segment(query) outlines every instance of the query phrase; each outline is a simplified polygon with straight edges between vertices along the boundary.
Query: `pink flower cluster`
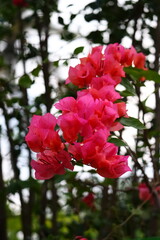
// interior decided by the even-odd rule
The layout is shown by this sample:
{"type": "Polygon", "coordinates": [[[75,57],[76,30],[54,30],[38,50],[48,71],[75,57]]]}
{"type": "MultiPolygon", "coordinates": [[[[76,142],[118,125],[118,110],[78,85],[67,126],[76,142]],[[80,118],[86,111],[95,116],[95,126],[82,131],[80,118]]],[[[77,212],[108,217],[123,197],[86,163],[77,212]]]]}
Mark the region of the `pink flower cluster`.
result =
{"type": "Polygon", "coordinates": [[[125,76],[124,67],[133,65],[135,67],[144,69],[145,57],[142,53],[137,53],[134,48],[126,49],[122,46],[118,44],[112,44],[104,49],[102,46],[95,47],[87,57],[80,59],[80,63],[75,67],[70,67],[69,72],[69,76],[65,83],[72,83],[80,88],[77,94],[77,98],[67,97],[60,100],[55,106],[58,109],[63,113],[57,119],[49,113],[43,116],[33,116],[26,139],[27,144],[33,151],[37,152],[37,161],[32,160],[31,165],[36,171],[36,179],[43,179],[51,178],[55,174],[63,174],[65,167],[73,171],[73,166],[71,162],[75,163],[79,161],[96,169],[98,174],[104,177],[113,178],[117,178],[126,172],[130,170],[127,162],[129,156],[122,156],[117,154],[118,148],[113,143],[106,142],[112,131],[119,131],[124,126],[115,120],[123,116],[127,117],[125,102],[121,101],[121,96],[115,89],[116,85],[120,83],[123,76],[125,76]],[[54,130],[57,124],[62,133],[63,142],[59,135],[59,131],[54,130]]]}
{"type": "MultiPolygon", "coordinates": [[[[145,183],[140,183],[138,187],[139,192],[139,196],[140,200],[144,201],[148,200],[149,201],[151,205],[155,205],[156,202],[154,197],[152,193],[150,191],[148,187],[145,183]]],[[[154,189],[155,192],[156,190],[158,197],[159,201],[160,199],[160,186],[156,186],[154,189]]]]}
{"type": "Polygon", "coordinates": [[[27,7],[28,5],[28,3],[24,0],[12,0],[13,5],[20,7],[27,7]]]}
{"type": "Polygon", "coordinates": [[[88,240],[88,239],[81,236],[76,236],[74,240],[88,240]]]}
{"type": "Polygon", "coordinates": [[[82,202],[84,202],[87,206],[93,210],[94,208],[95,210],[95,203],[94,205],[95,198],[93,193],[91,191],[90,194],[89,192],[87,196],[86,194],[86,196],[82,198],[82,202]]]}
{"type": "Polygon", "coordinates": [[[29,131],[25,138],[27,143],[31,150],[37,153],[37,160],[39,161],[32,160],[31,163],[32,169],[33,167],[36,171],[35,176],[37,179],[48,179],[52,177],[56,174],[64,174],[65,172],[65,168],[67,168],[71,170],[73,170],[73,166],[71,163],[71,157],[69,153],[65,150],[65,146],[62,142],[60,137],[58,133],[58,131],[55,131],[55,127],[57,123],[57,120],[52,114],[48,113],[43,116],[40,116],[34,115],[31,121],[31,123],[29,127],[29,131]]]}

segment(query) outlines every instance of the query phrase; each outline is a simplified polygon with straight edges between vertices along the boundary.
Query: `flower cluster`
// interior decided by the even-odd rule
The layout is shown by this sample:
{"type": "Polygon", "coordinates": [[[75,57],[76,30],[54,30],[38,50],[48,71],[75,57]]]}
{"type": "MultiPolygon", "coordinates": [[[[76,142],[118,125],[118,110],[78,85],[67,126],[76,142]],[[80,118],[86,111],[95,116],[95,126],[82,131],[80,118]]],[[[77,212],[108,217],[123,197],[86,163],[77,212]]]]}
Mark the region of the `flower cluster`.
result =
{"type": "Polygon", "coordinates": [[[77,236],[76,235],[75,240],[88,240],[88,239],[81,236],[77,236]]]}
{"type": "MultiPolygon", "coordinates": [[[[147,201],[149,201],[151,205],[155,205],[155,199],[153,195],[153,193],[151,193],[148,187],[145,183],[140,183],[138,187],[139,192],[139,196],[140,200],[145,201],[149,200],[147,201]]],[[[156,186],[154,189],[155,192],[156,190],[158,197],[159,201],[160,199],[160,186],[156,186]]]]}
{"type": "Polygon", "coordinates": [[[87,206],[92,209],[95,209],[95,202],[94,204],[95,199],[94,195],[91,191],[90,194],[89,192],[87,196],[86,194],[86,196],[82,198],[82,203],[83,201],[86,205],[87,206]]]}
{"type": "Polygon", "coordinates": [[[12,0],[13,4],[14,5],[20,7],[27,7],[28,5],[28,3],[24,0],[12,0]]]}
{"type": "Polygon", "coordinates": [[[66,151],[65,150],[65,146],[62,142],[60,137],[58,133],[58,131],[55,131],[55,127],[57,123],[57,120],[52,114],[48,113],[43,116],[40,116],[34,115],[31,121],[28,134],[26,136],[26,141],[31,150],[37,153],[37,157],[38,161],[31,160],[31,165],[36,171],[35,176],[38,179],[48,179],[52,177],[56,174],[64,174],[66,168],[73,170],[73,166],[71,163],[71,158],[70,154],[66,151]]]}
{"type": "Polygon", "coordinates": [[[72,83],[80,88],[76,98],[68,97],[62,99],[54,106],[61,111],[61,115],[57,119],[49,113],[43,116],[34,116],[29,127],[29,132],[26,137],[26,141],[31,149],[36,152],[38,161],[32,160],[31,165],[36,171],[36,178],[41,179],[49,178],[56,174],[64,174],[64,168],[73,169],[71,162],[79,161],[96,169],[98,174],[104,177],[113,178],[117,178],[126,172],[130,170],[127,162],[129,156],[122,156],[117,154],[118,150],[117,146],[107,141],[112,131],[118,131],[124,127],[117,120],[121,117],[127,117],[126,104],[122,100],[120,94],[114,89],[125,75],[123,68],[127,66],[133,66],[144,69],[145,58],[142,53],[137,53],[134,48],[126,49],[122,46],[118,44],[112,44],[104,49],[102,46],[94,47],[88,56],[80,59],[80,63],[75,67],[70,67],[69,74],[65,84],[72,83]],[[54,130],[57,124],[62,133],[63,142],[58,134],[59,132],[54,130]]]}

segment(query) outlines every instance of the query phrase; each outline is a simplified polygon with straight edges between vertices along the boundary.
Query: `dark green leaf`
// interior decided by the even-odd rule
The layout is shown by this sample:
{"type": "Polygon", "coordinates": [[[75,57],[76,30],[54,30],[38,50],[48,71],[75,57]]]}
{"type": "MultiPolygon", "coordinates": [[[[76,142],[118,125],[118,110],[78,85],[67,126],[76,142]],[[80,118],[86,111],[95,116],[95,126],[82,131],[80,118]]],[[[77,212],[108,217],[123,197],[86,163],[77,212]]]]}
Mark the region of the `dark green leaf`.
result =
{"type": "Polygon", "coordinates": [[[64,21],[62,17],[59,16],[58,18],[58,22],[62,25],[64,25],[64,21]]]}
{"type": "Polygon", "coordinates": [[[132,95],[130,96],[135,96],[136,94],[135,89],[133,85],[127,78],[123,78],[121,82],[121,85],[125,87],[127,91],[132,95]]]}
{"type": "Polygon", "coordinates": [[[33,83],[34,82],[30,79],[29,75],[26,74],[22,76],[19,80],[19,86],[20,86],[24,88],[29,88],[33,83]]]}
{"type": "Polygon", "coordinates": [[[71,22],[77,15],[75,14],[71,14],[70,18],[71,22]]]}
{"type": "Polygon", "coordinates": [[[137,129],[145,129],[145,127],[138,119],[131,117],[127,118],[123,117],[119,119],[119,121],[122,125],[127,126],[133,127],[137,129]]]}
{"type": "Polygon", "coordinates": [[[122,97],[133,96],[135,96],[135,94],[133,94],[129,91],[125,90],[123,91],[121,91],[120,94],[122,97]]]}
{"type": "Polygon", "coordinates": [[[89,34],[87,37],[87,38],[95,43],[99,43],[97,44],[103,43],[103,35],[102,37],[103,33],[104,32],[98,31],[93,31],[90,33],[89,34]]]}
{"type": "Polygon", "coordinates": [[[78,47],[74,50],[73,54],[76,55],[82,52],[84,48],[83,46],[79,47],[78,47]]]}
{"type": "Polygon", "coordinates": [[[112,143],[119,147],[122,146],[128,146],[123,142],[124,141],[118,138],[110,138],[108,142],[112,143]]]}
{"type": "Polygon", "coordinates": [[[31,74],[36,77],[38,76],[41,69],[41,66],[39,64],[36,68],[31,71],[31,74]]]}
{"type": "Polygon", "coordinates": [[[114,184],[114,180],[113,179],[105,178],[102,184],[103,186],[107,186],[112,185],[114,184]]]}
{"type": "Polygon", "coordinates": [[[70,171],[66,171],[68,172],[64,175],[56,175],[54,178],[54,182],[57,183],[58,183],[64,180],[69,181],[70,180],[74,181],[72,180],[76,177],[77,173],[76,171],[72,172],[70,171]]]}
{"type": "Polygon", "coordinates": [[[160,83],[160,76],[156,71],[150,70],[144,70],[132,67],[128,67],[126,68],[125,66],[124,70],[125,72],[135,79],[140,79],[138,78],[144,77],[148,80],[152,80],[157,83],[160,83]]]}
{"type": "Polygon", "coordinates": [[[63,62],[63,65],[68,66],[68,61],[67,60],[63,62]]]}
{"type": "Polygon", "coordinates": [[[59,65],[59,59],[58,61],[54,61],[53,64],[53,66],[58,67],[59,65]]]}

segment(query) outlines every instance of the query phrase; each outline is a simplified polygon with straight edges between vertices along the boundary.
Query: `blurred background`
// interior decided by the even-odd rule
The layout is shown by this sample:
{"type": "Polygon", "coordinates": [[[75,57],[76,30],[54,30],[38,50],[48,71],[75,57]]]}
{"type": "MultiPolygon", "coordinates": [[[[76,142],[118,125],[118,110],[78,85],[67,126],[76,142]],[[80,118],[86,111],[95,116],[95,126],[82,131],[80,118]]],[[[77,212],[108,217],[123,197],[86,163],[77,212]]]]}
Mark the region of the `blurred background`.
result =
{"type": "MultiPolygon", "coordinates": [[[[160,108],[159,83],[148,81],[132,87],[120,87],[122,94],[128,105],[128,115],[142,119],[148,128],[144,130],[135,130],[131,128],[121,132],[121,136],[128,142],[132,150],[136,154],[136,158],[144,169],[144,173],[139,165],[130,158],[130,164],[133,172],[125,175],[119,179],[105,179],[98,176],[94,170],[88,167],[76,167],[76,171],[65,174],[46,181],[38,181],[34,179],[34,174],[30,166],[30,162],[35,156],[27,147],[24,138],[28,130],[28,125],[33,114],[43,114],[47,112],[56,113],[53,104],[61,98],[67,96],[76,96],[76,87],[64,84],[69,67],[78,64],[78,58],[87,55],[92,46],[109,44],[117,42],[128,48],[133,45],[138,52],[143,52],[147,57],[147,67],[158,72],[159,68],[160,38],[160,8],[158,0],[83,0],[79,1],[71,0],[0,0],[0,239],[5,240],[72,240],[77,236],[83,236],[91,240],[101,240],[110,239],[114,240],[149,239],[160,239],[160,210],[157,205],[147,203],[140,207],[142,202],[139,198],[138,185],[146,178],[156,187],[159,183],[160,108]],[[126,220],[131,215],[131,219],[126,220]]],[[[125,154],[126,150],[123,145],[119,151],[125,154]]]]}

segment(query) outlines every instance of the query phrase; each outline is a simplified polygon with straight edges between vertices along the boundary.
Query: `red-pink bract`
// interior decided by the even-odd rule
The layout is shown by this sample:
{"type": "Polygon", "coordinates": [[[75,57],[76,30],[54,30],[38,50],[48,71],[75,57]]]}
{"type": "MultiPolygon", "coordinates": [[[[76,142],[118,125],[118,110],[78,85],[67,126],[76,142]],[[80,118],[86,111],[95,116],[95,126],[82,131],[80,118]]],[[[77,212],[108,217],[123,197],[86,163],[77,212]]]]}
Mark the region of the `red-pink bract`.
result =
{"type": "Polygon", "coordinates": [[[66,97],[62,99],[57,103],[53,105],[58,109],[61,110],[64,115],[64,113],[73,112],[77,112],[77,102],[75,98],[71,97],[66,97]]]}
{"type": "Polygon", "coordinates": [[[86,87],[90,84],[92,77],[94,77],[96,74],[94,69],[90,63],[86,63],[85,65],[81,64],[77,65],[75,68],[71,67],[70,66],[69,72],[69,76],[67,80],[66,79],[66,83],[72,82],[73,84],[82,88],[82,87],[86,87]]]}
{"type": "Polygon", "coordinates": [[[52,177],[56,174],[64,174],[65,172],[65,168],[67,168],[71,170],[73,170],[73,167],[71,163],[71,156],[67,152],[63,150],[58,153],[54,152],[50,151],[52,150],[47,150],[43,152],[38,154],[37,155],[38,161],[32,160],[31,163],[32,168],[35,169],[35,177],[42,180],[44,179],[48,179],[52,177]]]}
{"type": "Polygon", "coordinates": [[[76,235],[75,240],[88,240],[88,239],[81,236],[77,236],[76,235]]]}
{"type": "Polygon", "coordinates": [[[48,113],[43,116],[39,116],[35,115],[33,116],[29,127],[29,131],[25,138],[26,141],[29,147],[35,152],[40,152],[48,148],[57,151],[63,149],[63,144],[58,134],[54,129],[56,125],[57,120],[56,119],[52,114],[48,113]]]}
{"type": "MultiPolygon", "coordinates": [[[[118,148],[114,144],[107,142],[108,138],[112,131],[119,131],[124,126],[117,120],[122,117],[127,117],[126,103],[122,101],[120,93],[116,91],[116,87],[125,76],[124,67],[133,66],[145,70],[145,56],[141,53],[137,53],[133,47],[126,49],[121,45],[117,43],[108,45],[106,48],[102,46],[94,47],[87,57],[81,58],[79,64],[74,67],[70,67],[68,77],[65,83],[72,83],[82,89],[77,92],[77,97],[67,97],[60,100],[54,107],[62,111],[57,120],[54,116],[48,113],[43,116],[33,116],[26,139],[28,146],[34,151],[38,153],[38,161],[33,160],[31,164],[36,171],[36,177],[40,179],[47,179],[57,174],[63,174],[66,168],[72,170],[71,157],[75,161],[79,161],[96,169],[99,174],[104,177],[113,178],[119,177],[130,169],[128,165],[128,156],[117,155],[118,148]],[[58,126],[58,130],[54,129],[58,126]]],[[[139,80],[144,80],[144,77],[139,80]]]]}
{"type": "Polygon", "coordinates": [[[142,53],[137,53],[136,55],[135,53],[134,60],[134,64],[136,68],[145,69],[146,69],[144,65],[145,65],[145,60],[146,58],[144,54],[142,53]]]}
{"type": "Polygon", "coordinates": [[[65,141],[69,142],[73,142],[77,141],[78,137],[78,134],[81,132],[82,128],[86,121],[83,119],[79,117],[77,113],[73,113],[71,112],[60,116],[58,119],[58,124],[62,130],[63,132],[63,136],[65,140],[65,141]]]}
{"type": "Polygon", "coordinates": [[[82,198],[82,202],[84,202],[87,206],[91,208],[95,208],[95,206],[94,202],[95,198],[93,193],[88,193],[88,195],[82,198]]]}
{"type": "MultiPolygon", "coordinates": [[[[140,183],[138,187],[139,192],[139,196],[140,200],[144,201],[149,200],[150,204],[153,205],[156,203],[156,200],[152,193],[150,191],[147,185],[145,184],[147,183],[140,183]]],[[[153,188],[155,189],[153,190],[157,191],[158,197],[160,201],[160,186],[157,186],[153,188]]]]}
{"type": "Polygon", "coordinates": [[[20,7],[27,7],[28,5],[28,3],[24,0],[12,0],[13,4],[20,7]]]}
{"type": "Polygon", "coordinates": [[[100,162],[99,166],[101,167],[97,168],[97,173],[102,176],[104,177],[111,178],[117,178],[119,177],[128,171],[132,171],[131,170],[128,165],[128,156],[114,155],[116,156],[111,157],[100,162]]]}

